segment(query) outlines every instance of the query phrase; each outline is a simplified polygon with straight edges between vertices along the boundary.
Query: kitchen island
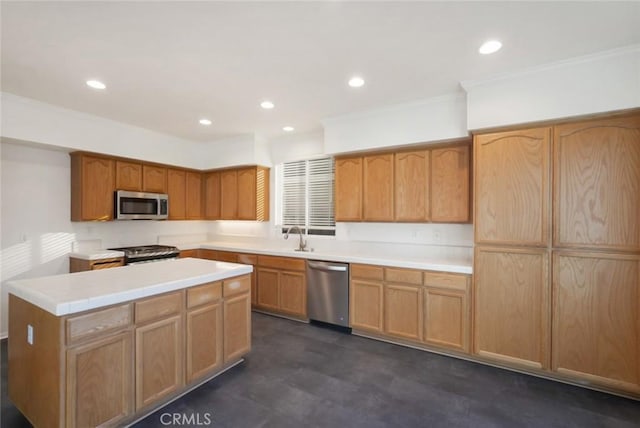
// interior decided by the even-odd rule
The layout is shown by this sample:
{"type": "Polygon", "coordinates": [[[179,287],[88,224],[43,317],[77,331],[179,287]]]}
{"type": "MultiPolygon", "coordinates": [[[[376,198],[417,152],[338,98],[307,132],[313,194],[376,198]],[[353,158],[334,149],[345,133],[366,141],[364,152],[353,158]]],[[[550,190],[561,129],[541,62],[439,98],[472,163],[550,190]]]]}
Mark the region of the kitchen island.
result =
{"type": "Polygon", "coordinates": [[[189,258],[9,282],[9,305],[8,386],[10,399],[34,426],[44,427],[116,425],[120,426],[144,416],[240,362],[251,346],[250,297],[252,266],[189,258]]]}

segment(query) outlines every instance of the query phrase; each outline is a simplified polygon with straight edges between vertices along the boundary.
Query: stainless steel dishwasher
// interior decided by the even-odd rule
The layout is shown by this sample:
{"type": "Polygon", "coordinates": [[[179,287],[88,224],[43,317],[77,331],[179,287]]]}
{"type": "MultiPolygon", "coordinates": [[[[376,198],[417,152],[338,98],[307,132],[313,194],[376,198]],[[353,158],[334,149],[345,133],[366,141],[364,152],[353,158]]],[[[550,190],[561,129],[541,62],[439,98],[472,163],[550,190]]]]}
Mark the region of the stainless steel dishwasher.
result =
{"type": "Polygon", "coordinates": [[[308,315],[309,319],[348,328],[349,324],[349,265],[345,263],[339,263],[307,260],[307,277],[308,297],[307,295],[308,315]]]}

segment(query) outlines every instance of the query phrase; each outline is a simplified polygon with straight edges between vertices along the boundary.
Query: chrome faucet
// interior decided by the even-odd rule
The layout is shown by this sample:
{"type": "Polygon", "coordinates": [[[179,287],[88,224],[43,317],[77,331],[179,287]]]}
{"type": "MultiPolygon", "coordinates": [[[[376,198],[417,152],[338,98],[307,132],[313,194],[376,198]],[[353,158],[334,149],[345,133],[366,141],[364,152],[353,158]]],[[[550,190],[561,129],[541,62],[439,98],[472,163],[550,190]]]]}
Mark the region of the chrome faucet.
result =
{"type": "Polygon", "coordinates": [[[299,241],[299,248],[296,249],[296,251],[306,251],[307,243],[303,238],[303,233],[299,226],[294,226],[290,227],[289,227],[284,236],[284,238],[286,241],[289,237],[290,232],[293,230],[298,232],[300,240],[299,241]]]}

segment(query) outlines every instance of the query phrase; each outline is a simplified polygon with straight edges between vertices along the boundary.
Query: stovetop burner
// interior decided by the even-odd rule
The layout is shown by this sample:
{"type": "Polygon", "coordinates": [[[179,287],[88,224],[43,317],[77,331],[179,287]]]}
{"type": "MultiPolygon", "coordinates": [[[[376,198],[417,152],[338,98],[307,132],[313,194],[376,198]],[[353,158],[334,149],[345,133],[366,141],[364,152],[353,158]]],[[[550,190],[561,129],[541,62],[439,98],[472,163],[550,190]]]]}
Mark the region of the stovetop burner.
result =
{"type": "Polygon", "coordinates": [[[121,251],[125,253],[125,263],[130,264],[134,262],[159,260],[169,258],[176,258],[179,254],[179,250],[176,246],[158,245],[144,245],[142,246],[138,246],[115,248],[110,248],[110,250],[121,251]]]}

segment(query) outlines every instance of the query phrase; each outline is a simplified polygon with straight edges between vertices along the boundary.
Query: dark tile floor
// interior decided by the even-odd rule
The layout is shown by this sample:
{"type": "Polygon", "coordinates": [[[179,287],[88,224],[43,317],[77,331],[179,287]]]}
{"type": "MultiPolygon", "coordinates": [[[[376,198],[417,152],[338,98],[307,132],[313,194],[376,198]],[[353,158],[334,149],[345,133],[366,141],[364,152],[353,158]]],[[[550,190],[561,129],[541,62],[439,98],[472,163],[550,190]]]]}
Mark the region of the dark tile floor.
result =
{"type": "MultiPolygon", "coordinates": [[[[580,427],[640,427],[640,402],[635,401],[464,361],[349,335],[314,326],[253,313],[253,350],[243,363],[134,425],[138,427],[187,426],[207,426],[236,428],[253,427],[580,427]],[[171,425],[175,413],[179,419],[171,425]]],[[[6,397],[6,341],[2,341],[2,427],[18,428],[29,425],[6,397]]]]}

